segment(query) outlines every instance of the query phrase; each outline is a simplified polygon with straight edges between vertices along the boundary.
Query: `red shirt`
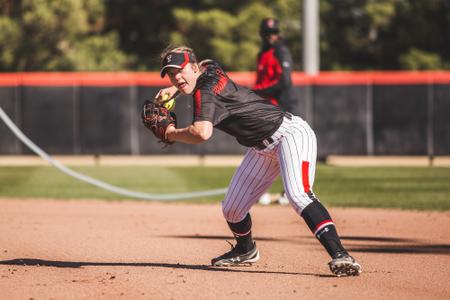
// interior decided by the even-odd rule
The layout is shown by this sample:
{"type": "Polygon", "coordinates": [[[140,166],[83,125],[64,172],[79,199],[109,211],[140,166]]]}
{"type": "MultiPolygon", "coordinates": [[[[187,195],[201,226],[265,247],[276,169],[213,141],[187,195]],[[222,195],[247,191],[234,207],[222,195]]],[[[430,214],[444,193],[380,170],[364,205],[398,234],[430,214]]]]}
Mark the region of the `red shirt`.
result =
{"type": "MultiPolygon", "coordinates": [[[[262,51],[258,58],[257,69],[257,73],[256,84],[254,88],[255,90],[259,90],[260,93],[267,88],[275,86],[279,81],[283,72],[279,59],[275,56],[275,48],[271,47],[266,50],[267,51],[262,51]]],[[[269,94],[261,93],[265,96],[270,99],[271,103],[275,105],[279,105],[278,101],[273,93],[269,94]]]]}
{"type": "Polygon", "coordinates": [[[261,50],[258,56],[257,67],[257,74],[256,83],[253,90],[258,94],[265,98],[270,100],[272,104],[281,106],[281,109],[293,112],[296,105],[297,101],[291,79],[292,61],[291,55],[288,49],[281,40],[272,45],[265,45],[261,50]]]}

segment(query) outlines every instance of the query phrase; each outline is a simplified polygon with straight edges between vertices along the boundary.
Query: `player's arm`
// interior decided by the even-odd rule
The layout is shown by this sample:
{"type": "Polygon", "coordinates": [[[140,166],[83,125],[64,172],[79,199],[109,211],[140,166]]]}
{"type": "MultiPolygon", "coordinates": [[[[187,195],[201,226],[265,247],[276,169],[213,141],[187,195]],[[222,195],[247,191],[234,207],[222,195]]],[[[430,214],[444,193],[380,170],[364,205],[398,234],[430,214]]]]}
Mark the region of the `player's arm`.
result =
{"type": "Polygon", "coordinates": [[[178,128],[172,127],[168,128],[166,133],[167,135],[167,139],[171,142],[180,142],[190,144],[198,144],[203,142],[207,140],[212,136],[213,130],[213,124],[208,121],[197,121],[187,127],[183,128],[178,128]]]}
{"type": "Polygon", "coordinates": [[[279,76],[273,80],[264,84],[260,84],[255,86],[254,91],[260,95],[265,96],[271,96],[279,93],[290,86],[291,86],[292,59],[289,50],[284,46],[279,45],[275,49],[275,57],[277,61],[276,66],[277,72],[279,76]]]}
{"type": "Polygon", "coordinates": [[[168,141],[176,141],[191,144],[198,144],[207,140],[212,136],[213,130],[213,123],[215,111],[215,95],[209,91],[209,88],[205,87],[196,91],[193,96],[194,98],[194,118],[193,122],[190,126],[183,128],[170,128],[167,134],[168,141]]]}

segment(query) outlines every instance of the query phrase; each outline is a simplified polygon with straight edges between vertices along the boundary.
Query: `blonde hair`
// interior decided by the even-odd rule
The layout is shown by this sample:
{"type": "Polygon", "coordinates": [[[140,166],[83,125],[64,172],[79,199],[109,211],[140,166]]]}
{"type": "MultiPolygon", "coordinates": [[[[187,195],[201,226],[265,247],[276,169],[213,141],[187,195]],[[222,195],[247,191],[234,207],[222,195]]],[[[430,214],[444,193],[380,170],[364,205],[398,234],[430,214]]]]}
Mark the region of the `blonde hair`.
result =
{"type": "Polygon", "coordinates": [[[193,49],[183,45],[181,46],[176,46],[170,45],[161,52],[160,57],[162,63],[164,59],[168,54],[173,53],[186,53],[191,54],[194,59],[193,63],[194,62],[197,62],[197,59],[193,49]]]}

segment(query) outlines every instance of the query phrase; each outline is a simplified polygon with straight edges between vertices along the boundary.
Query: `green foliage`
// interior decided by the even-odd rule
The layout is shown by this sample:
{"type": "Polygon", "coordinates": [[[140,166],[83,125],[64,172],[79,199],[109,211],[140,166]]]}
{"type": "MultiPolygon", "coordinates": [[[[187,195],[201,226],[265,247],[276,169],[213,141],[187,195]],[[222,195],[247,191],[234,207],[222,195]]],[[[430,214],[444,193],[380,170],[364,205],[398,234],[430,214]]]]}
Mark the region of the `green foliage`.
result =
{"type": "Polygon", "coordinates": [[[437,54],[424,51],[414,48],[412,48],[406,53],[400,56],[400,64],[402,67],[402,69],[411,70],[435,70],[442,69],[443,65],[440,56],[437,54]]]}
{"type": "MultiPolygon", "coordinates": [[[[302,59],[302,15],[303,1],[293,0],[259,0],[237,1],[200,0],[194,1],[175,0],[167,1],[122,0],[118,1],[91,0],[0,0],[0,71],[67,70],[157,70],[159,66],[159,53],[169,44],[186,44],[194,48],[200,58],[211,58],[220,61],[226,70],[254,70],[256,55],[261,47],[257,29],[262,18],[275,17],[280,18],[282,35],[294,58],[294,69],[300,70],[302,59]]],[[[320,45],[322,70],[450,69],[450,0],[320,0],[320,45]]]]}
{"type": "Polygon", "coordinates": [[[425,1],[421,0],[364,0],[360,1],[348,0],[321,0],[321,30],[322,34],[321,53],[321,68],[325,70],[348,69],[414,69],[431,69],[448,67],[450,60],[450,31],[446,28],[450,28],[450,2],[446,0],[425,1]],[[414,66],[411,60],[413,56],[420,59],[419,65],[414,66]],[[420,54],[413,49],[419,49],[424,52],[420,54]]]}
{"type": "Polygon", "coordinates": [[[117,70],[124,69],[131,60],[119,49],[118,40],[116,33],[102,32],[103,28],[105,9],[103,1],[99,0],[24,0],[17,3],[1,17],[0,27],[6,30],[0,36],[0,47],[3,51],[0,60],[0,70],[4,71],[61,70],[117,70]],[[18,32],[17,27],[21,28],[18,32]]]}
{"type": "Polygon", "coordinates": [[[19,25],[13,20],[9,18],[5,17],[0,17],[0,69],[13,69],[15,61],[15,55],[19,48],[21,39],[21,31],[19,25]]]}
{"type": "MultiPolygon", "coordinates": [[[[235,16],[222,10],[216,9],[207,10],[199,12],[195,12],[191,9],[185,8],[175,8],[173,11],[177,30],[171,34],[171,43],[177,45],[182,44],[186,44],[194,48],[199,59],[212,58],[220,62],[228,69],[238,69],[243,66],[237,66],[234,58],[239,49],[239,41],[243,39],[238,30],[240,24],[239,19],[235,16]]],[[[249,53],[239,53],[239,57],[247,57],[249,53]]],[[[250,67],[250,65],[244,65],[244,69],[250,67]]]]}
{"type": "Polygon", "coordinates": [[[132,60],[131,56],[127,56],[117,48],[118,42],[118,38],[117,33],[113,32],[105,35],[97,35],[85,38],[67,52],[67,57],[75,71],[120,71],[125,66],[129,64],[132,60]]]}
{"type": "Polygon", "coordinates": [[[398,1],[394,0],[379,0],[375,1],[373,0],[369,0],[366,4],[364,8],[365,13],[370,19],[371,26],[377,28],[383,27],[387,27],[395,14],[396,10],[395,3],[398,1]]]}
{"type": "Polygon", "coordinates": [[[175,20],[176,28],[170,35],[172,44],[187,44],[194,48],[199,58],[211,58],[218,61],[228,70],[254,70],[256,66],[256,56],[260,48],[259,25],[262,18],[286,16],[286,22],[283,22],[283,34],[286,33],[288,43],[292,36],[296,36],[297,43],[300,29],[298,18],[300,13],[299,9],[292,15],[292,10],[298,1],[276,1],[269,6],[263,1],[250,1],[240,7],[235,13],[215,8],[195,11],[193,8],[173,8],[173,16],[175,20]]]}

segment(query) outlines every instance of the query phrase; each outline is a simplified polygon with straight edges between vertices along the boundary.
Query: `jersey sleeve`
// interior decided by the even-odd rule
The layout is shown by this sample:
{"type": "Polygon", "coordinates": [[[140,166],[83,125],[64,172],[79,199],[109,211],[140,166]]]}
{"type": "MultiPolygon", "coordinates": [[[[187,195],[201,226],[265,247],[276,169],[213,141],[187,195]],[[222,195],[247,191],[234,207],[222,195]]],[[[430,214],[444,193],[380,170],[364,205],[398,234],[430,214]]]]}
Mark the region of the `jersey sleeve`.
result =
{"type": "Polygon", "coordinates": [[[277,70],[279,74],[278,78],[269,82],[262,84],[256,85],[254,89],[255,92],[263,96],[273,96],[282,92],[286,88],[290,87],[292,83],[291,80],[292,62],[292,58],[290,53],[288,49],[283,45],[277,45],[275,48],[275,57],[277,60],[277,70]]]}
{"type": "Polygon", "coordinates": [[[209,121],[214,124],[215,120],[215,95],[209,91],[205,89],[197,89],[194,94],[194,113],[193,122],[200,121],[209,121]]]}

